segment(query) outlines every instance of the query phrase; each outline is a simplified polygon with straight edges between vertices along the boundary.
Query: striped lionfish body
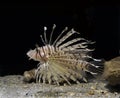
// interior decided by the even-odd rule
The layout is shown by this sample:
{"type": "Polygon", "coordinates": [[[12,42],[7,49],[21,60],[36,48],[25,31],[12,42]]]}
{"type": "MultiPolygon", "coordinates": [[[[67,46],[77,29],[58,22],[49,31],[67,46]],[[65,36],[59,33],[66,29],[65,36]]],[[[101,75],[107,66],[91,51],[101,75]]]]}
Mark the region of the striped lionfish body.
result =
{"type": "Polygon", "coordinates": [[[61,83],[65,82],[70,85],[71,85],[71,81],[76,82],[74,83],[79,83],[79,80],[83,80],[83,81],[87,82],[86,78],[86,72],[88,72],[92,74],[98,74],[89,70],[90,65],[92,67],[97,69],[100,66],[97,66],[89,62],[87,59],[91,59],[94,61],[98,61],[87,54],[92,51],[94,50],[88,49],[88,44],[90,44],[94,43],[83,38],[79,38],[77,37],[67,41],[68,42],[65,42],[67,39],[75,34],[79,35],[80,34],[73,29],[72,28],[69,32],[67,27],[64,29],[56,39],[53,43],[52,40],[52,38],[53,32],[56,26],[54,23],[52,31],[50,35],[49,41],[47,40],[46,33],[47,27],[44,27],[44,37],[41,36],[41,39],[45,45],[41,47],[37,46],[36,47],[36,48],[27,52],[28,57],[31,57],[29,58],[39,62],[38,67],[35,71],[35,77],[36,81],[40,83],[40,82],[44,83],[55,84],[59,85],[61,83]],[[64,34],[65,34],[63,37],[61,36],[64,34]]]}

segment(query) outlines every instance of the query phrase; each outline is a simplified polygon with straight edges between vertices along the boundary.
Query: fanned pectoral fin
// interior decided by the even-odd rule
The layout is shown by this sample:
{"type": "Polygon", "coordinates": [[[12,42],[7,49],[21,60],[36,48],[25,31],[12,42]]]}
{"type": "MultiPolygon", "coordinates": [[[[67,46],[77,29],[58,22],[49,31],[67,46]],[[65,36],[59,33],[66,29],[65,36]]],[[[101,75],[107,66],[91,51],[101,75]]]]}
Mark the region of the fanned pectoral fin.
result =
{"type": "MultiPolygon", "coordinates": [[[[69,78],[68,78],[70,75],[66,68],[56,63],[52,63],[53,66],[52,66],[57,75],[57,77],[61,77],[61,80],[59,82],[65,81],[70,85],[72,84],[69,82],[69,78]]],[[[58,78],[58,80],[59,80],[59,79],[58,78]]]]}

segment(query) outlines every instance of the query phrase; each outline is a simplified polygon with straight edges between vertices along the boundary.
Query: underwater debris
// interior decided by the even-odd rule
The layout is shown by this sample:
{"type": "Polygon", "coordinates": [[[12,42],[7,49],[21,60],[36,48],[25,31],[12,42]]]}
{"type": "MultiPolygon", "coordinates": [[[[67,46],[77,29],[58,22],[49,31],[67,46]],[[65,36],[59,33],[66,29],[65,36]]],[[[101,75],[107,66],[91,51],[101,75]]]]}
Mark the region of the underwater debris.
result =
{"type": "Polygon", "coordinates": [[[24,72],[23,77],[24,75],[23,81],[26,82],[30,82],[35,80],[35,69],[36,71],[35,67],[34,69],[27,71],[24,72]]]}
{"type": "Polygon", "coordinates": [[[25,78],[29,78],[25,80],[29,80],[32,78],[28,77],[28,76],[35,77],[36,81],[36,82],[43,83],[55,84],[60,85],[60,84],[65,82],[70,85],[71,85],[71,81],[75,83],[80,83],[81,80],[85,82],[87,82],[86,76],[86,72],[91,74],[93,75],[97,75],[97,72],[93,72],[89,69],[99,69],[100,66],[95,65],[93,62],[99,62],[101,61],[97,59],[95,59],[88,54],[93,51],[93,49],[89,49],[88,46],[89,45],[95,43],[79,37],[80,33],[76,31],[72,28],[72,29],[68,31],[68,27],[65,27],[65,28],[56,39],[56,40],[52,42],[52,40],[53,32],[56,27],[56,26],[54,23],[52,31],[49,38],[49,42],[46,35],[47,27],[44,27],[44,36],[40,35],[41,39],[44,44],[44,46],[39,47],[37,44],[36,48],[27,52],[27,55],[29,58],[39,62],[38,64],[38,68],[35,70],[34,71],[34,76],[28,75],[29,74],[33,73],[33,71],[31,71],[27,72],[27,76],[25,73],[24,75],[26,75],[25,78]],[[74,38],[72,37],[74,34],[78,34],[74,38]],[[70,40],[67,39],[71,37],[73,38],[70,40]],[[90,62],[91,60],[92,62],[90,62]]]}
{"type": "Polygon", "coordinates": [[[103,78],[108,81],[108,84],[114,86],[119,84],[120,86],[120,56],[118,57],[117,57],[105,62],[104,65],[103,78]]]}

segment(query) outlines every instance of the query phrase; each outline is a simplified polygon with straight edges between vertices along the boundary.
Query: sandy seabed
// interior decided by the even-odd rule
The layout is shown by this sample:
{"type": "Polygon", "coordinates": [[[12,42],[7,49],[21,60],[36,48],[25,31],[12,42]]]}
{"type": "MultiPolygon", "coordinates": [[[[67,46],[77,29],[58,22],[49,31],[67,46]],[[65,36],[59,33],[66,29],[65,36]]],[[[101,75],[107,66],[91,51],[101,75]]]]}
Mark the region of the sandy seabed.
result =
{"type": "Polygon", "coordinates": [[[7,75],[9,76],[0,77],[0,98],[120,98],[120,89],[113,87],[107,86],[106,82],[94,80],[90,82],[86,83],[74,84],[70,86],[69,85],[59,86],[46,84],[38,83],[24,83],[23,80],[23,76],[19,75],[7,75]]]}

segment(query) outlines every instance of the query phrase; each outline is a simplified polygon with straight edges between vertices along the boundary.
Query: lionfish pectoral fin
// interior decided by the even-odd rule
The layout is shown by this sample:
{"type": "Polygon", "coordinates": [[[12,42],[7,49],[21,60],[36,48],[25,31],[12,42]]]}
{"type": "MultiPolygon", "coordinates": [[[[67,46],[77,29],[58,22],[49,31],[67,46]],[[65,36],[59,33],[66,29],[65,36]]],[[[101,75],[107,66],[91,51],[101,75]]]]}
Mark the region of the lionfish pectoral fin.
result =
{"type": "Polygon", "coordinates": [[[84,71],[88,72],[93,75],[97,75],[99,73],[97,73],[87,70],[84,71]]]}
{"type": "Polygon", "coordinates": [[[80,82],[72,75],[71,74],[70,79],[74,81],[78,84],[80,84],[80,82]]]}

